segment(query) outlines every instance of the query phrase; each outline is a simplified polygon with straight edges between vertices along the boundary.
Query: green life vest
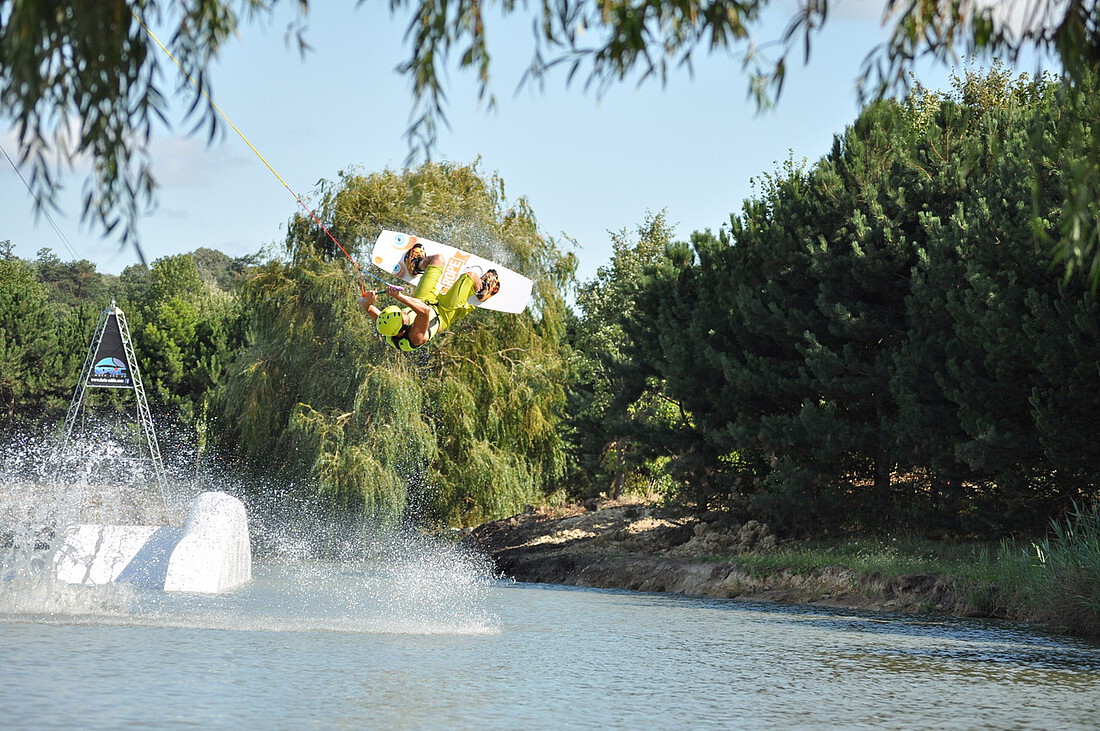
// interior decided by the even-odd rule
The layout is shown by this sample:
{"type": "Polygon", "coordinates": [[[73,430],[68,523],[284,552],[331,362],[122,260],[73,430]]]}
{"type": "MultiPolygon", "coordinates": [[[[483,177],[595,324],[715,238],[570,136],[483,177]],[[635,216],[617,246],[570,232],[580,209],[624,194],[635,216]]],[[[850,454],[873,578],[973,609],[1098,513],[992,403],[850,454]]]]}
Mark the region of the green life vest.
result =
{"type": "MultiPolygon", "coordinates": [[[[410,352],[422,346],[416,346],[412,345],[407,336],[407,330],[404,334],[383,338],[386,342],[396,349],[406,352],[410,352]]],[[[429,342],[439,332],[440,319],[434,307],[432,307],[428,331],[428,337],[425,343],[429,342]]],[[[405,307],[401,310],[415,317],[416,313],[410,308],[405,307]]]]}

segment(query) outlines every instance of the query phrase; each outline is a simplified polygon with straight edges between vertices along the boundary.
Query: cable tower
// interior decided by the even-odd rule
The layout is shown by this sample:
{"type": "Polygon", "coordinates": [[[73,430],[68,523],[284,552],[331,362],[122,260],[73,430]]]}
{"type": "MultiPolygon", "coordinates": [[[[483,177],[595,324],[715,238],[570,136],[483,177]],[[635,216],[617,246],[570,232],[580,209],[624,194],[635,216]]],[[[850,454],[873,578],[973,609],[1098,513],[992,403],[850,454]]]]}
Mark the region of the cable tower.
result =
{"type": "Polygon", "coordinates": [[[138,420],[149,457],[163,509],[167,516],[166,479],[163,463],[152,419],[125,315],[112,299],[111,306],[102,312],[91,341],[78,383],[66,417],[65,433],[56,453],[64,455],[84,411],[88,388],[108,388],[132,390],[136,400],[138,420]]]}

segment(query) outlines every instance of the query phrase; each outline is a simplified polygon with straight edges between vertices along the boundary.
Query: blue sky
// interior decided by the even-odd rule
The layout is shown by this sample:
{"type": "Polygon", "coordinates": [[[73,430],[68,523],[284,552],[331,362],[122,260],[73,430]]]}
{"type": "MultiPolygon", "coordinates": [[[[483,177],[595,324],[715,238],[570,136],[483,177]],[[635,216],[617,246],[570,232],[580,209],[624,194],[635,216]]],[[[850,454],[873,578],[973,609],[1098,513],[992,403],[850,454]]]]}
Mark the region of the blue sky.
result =
{"type": "MultiPolygon", "coordinates": [[[[492,34],[494,112],[477,105],[474,76],[452,68],[447,79],[449,129],[442,130],[434,157],[467,164],[480,156],[482,171],[501,175],[509,198],[527,197],[545,234],[576,239],[580,280],[588,280],[610,259],[610,231],[633,230],[649,213],[664,210],[681,238],[696,230],[720,228],[753,192],[751,178],[773,171],[787,157],[817,161],[859,110],[855,82],[867,53],[885,37],[880,23],[883,0],[836,0],[823,32],[816,37],[809,65],[793,65],[777,108],[760,114],[749,98],[738,55],[698,56],[694,75],[677,71],[667,85],[623,83],[599,97],[553,73],[542,88],[515,89],[532,51],[527,21],[512,21],[492,34]]],[[[405,134],[413,101],[408,81],[393,69],[408,57],[404,20],[391,18],[383,3],[313,2],[305,37],[314,49],[304,57],[284,43],[286,26],[293,19],[291,2],[275,18],[246,24],[238,38],[229,41],[212,70],[214,100],[294,191],[307,199],[321,179],[334,180],[340,170],[358,168],[365,172],[403,167],[409,149],[405,134]]],[[[207,246],[240,257],[282,240],[287,220],[299,209],[296,200],[232,130],[210,145],[202,132],[190,137],[181,116],[188,100],[181,96],[170,114],[175,129],[157,131],[151,149],[154,174],[159,184],[157,209],[139,223],[143,247],[150,260],[207,246]]],[[[0,240],[11,239],[18,257],[32,258],[46,246],[63,259],[90,259],[101,272],[116,273],[137,260],[134,251],[98,237],[79,224],[83,169],[65,178],[64,214],[52,216],[65,239],[44,219],[36,220],[29,194],[6,160],[0,159],[0,240]]],[[[779,0],[760,38],[777,38],[790,15],[792,3],[779,0]]],[[[920,81],[931,88],[948,88],[950,69],[928,66],[920,69],[920,81]]],[[[12,130],[0,127],[0,141],[14,157],[12,130]]]]}

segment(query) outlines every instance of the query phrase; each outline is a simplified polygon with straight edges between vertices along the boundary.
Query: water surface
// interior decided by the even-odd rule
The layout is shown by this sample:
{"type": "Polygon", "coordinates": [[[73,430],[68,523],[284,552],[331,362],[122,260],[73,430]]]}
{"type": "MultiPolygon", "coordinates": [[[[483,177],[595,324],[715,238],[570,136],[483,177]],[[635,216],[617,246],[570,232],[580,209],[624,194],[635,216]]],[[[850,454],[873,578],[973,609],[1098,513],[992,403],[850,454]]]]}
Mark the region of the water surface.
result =
{"type": "Polygon", "coordinates": [[[489,580],[464,558],[438,553],[381,565],[292,561],[256,564],[252,583],[218,596],[171,594],[116,585],[94,588],[10,582],[0,594],[0,654],[5,660],[4,692],[0,695],[0,721],[8,728],[238,728],[567,728],[1074,729],[1100,729],[1100,647],[1016,625],[509,583],[489,580]]]}

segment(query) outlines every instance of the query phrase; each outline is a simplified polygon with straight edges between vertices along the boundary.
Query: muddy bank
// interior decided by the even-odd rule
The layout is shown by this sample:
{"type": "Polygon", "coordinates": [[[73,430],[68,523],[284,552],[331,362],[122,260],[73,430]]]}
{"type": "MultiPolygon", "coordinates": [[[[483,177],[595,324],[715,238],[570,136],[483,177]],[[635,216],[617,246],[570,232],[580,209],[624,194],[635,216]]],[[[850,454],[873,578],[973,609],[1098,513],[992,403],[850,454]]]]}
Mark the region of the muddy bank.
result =
{"type": "Polygon", "coordinates": [[[850,568],[828,567],[807,571],[749,571],[738,560],[738,555],[774,549],[778,543],[766,526],[754,522],[732,525],[716,514],[694,517],[678,516],[646,502],[615,501],[549,510],[534,510],[479,526],[463,542],[490,555],[501,573],[518,581],[684,594],[723,598],[851,607],[874,610],[978,616],[951,578],[917,574],[888,577],[858,576],[850,568]]]}

